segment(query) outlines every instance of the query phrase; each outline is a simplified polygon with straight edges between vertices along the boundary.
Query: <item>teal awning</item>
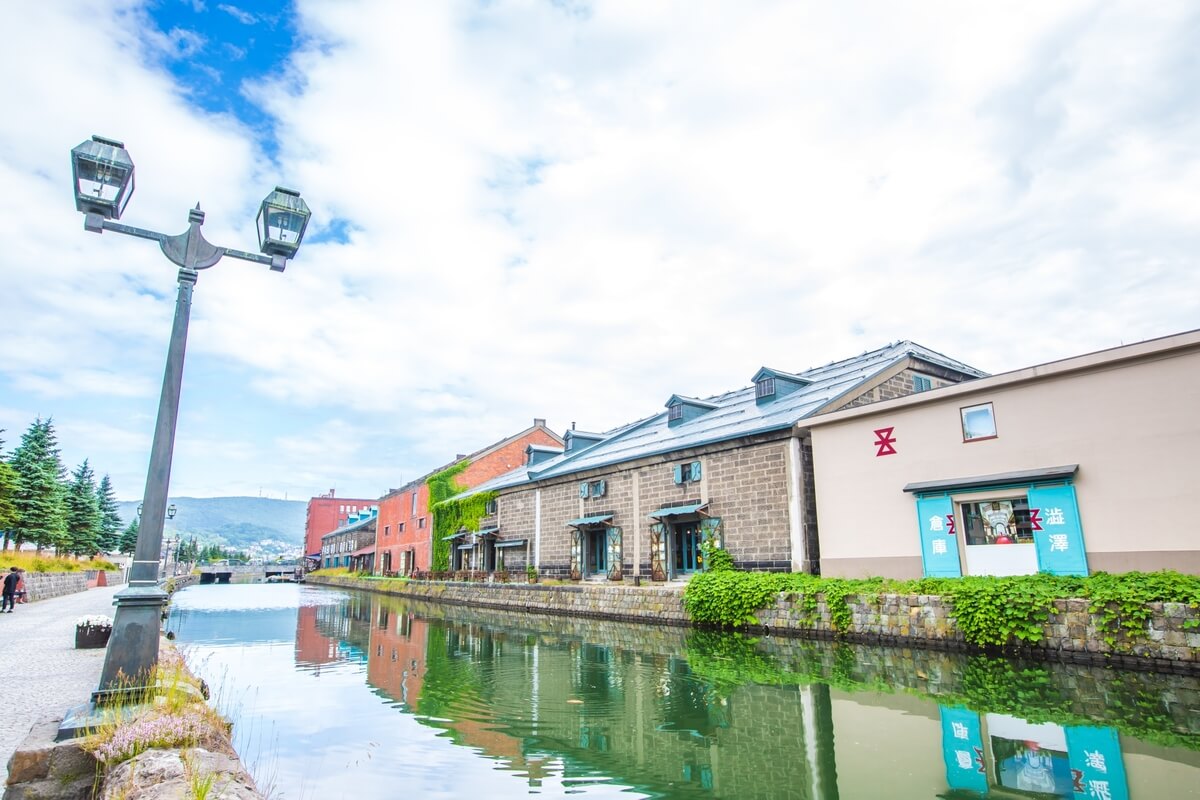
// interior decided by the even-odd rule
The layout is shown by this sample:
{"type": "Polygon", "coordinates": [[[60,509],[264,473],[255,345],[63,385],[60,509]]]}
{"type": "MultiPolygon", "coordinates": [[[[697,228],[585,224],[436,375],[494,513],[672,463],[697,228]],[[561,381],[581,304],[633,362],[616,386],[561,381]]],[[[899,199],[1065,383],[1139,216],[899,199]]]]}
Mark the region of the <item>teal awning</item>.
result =
{"type": "Polygon", "coordinates": [[[660,519],[675,516],[681,516],[697,514],[707,509],[708,503],[698,503],[679,506],[667,507],[662,508],[648,515],[650,519],[660,519]]]}
{"type": "Polygon", "coordinates": [[[613,514],[590,516],[569,521],[565,524],[570,527],[580,527],[600,524],[613,520],[613,514]]]}
{"type": "Polygon", "coordinates": [[[479,536],[492,536],[496,535],[499,529],[497,525],[492,527],[484,528],[479,530],[478,533],[479,536]]]}
{"type": "Polygon", "coordinates": [[[498,541],[494,544],[497,549],[517,547],[523,547],[527,545],[527,539],[518,539],[516,540],[508,540],[498,541]]]}
{"type": "Polygon", "coordinates": [[[443,537],[443,541],[448,541],[460,538],[468,534],[470,532],[464,530],[447,537],[443,537]]]}
{"type": "Polygon", "coordinates": [[[474,549],[475,545],[473,544],[461,544],[457,546],[457,550],[470,550],[474,549]]]}

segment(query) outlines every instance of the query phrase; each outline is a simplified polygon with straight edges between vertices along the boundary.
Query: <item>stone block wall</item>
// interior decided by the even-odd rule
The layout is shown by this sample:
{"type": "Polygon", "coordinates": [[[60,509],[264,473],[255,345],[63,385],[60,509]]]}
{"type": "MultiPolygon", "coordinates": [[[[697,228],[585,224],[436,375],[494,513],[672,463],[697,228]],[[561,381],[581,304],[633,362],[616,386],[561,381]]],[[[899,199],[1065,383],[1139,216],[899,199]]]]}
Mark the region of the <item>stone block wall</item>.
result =
{"type": "MultiPolygon", "coordinates": [[[[351,578],[309,575],[310,583],[342,586],[460,605],[558,615],[601,618],[680,626],[692,625],[683,606],[682,587],[625,583],[536,584],[504,584],[441,582],[366,582],[351,578]]],[[[803,597],[783,592],[775,605],[756,614],[762,628],[770,632],[796,637],[842,638],[854,642],[960,650],[970,649],[954,620],[952,603],[940,596],[883,594],[873,597],[847,597],[852,621],[851,631],[835,632],[825,600],[819,596],[814,620],[803,609],[803,597]]],[[[1040,644],[1021,649],[1025,654],[1083,663],[1107,664],[1185,673],[1200,673],[1200,628],[1187,628],[1188,621],[1200,618],[1200,614],[1179,603],[1152,603],[1153,618],[1146,637],[1119,640],[1114,647],[1105,643],[1098,618],[1087,611],[1087,600],[1059,600],[1046,625],[1046,636],[1040,644]]]]}
{"type": "Polygon", "coordinates": [[[535,497],[540,494],[540,569],[545,576],[567,578],[574,532],[566,523],[573,519],[612,514],[612,524],[622,529],[623,574],[649,576],[651,513],[663,507],[709,502],[709,515],[721,518],[725,545],[738,565],[747,569],[786,570],[791,568],[788,497],[787,437],[776,436],[744,441],[623,463],[607,469],[590,470],[547,483],[499,493],[497,514],[481,520],[481,525],[498,525],[500,538],[534,538],[538,520],[535,497]],[[695,461],[701,462],[701,480],[675,484],[674,466],[695,461]],[[580,483],[604,480],[606,493],[598,497],[580,498],[580,483]]]}
{"type": "Polygon", "coordinates": [[[86,591],[88,587],[88,581],[86,572],[56,573],[39,573],[25,572],[25,581],[28,598],[30,602],[86,591]]]}

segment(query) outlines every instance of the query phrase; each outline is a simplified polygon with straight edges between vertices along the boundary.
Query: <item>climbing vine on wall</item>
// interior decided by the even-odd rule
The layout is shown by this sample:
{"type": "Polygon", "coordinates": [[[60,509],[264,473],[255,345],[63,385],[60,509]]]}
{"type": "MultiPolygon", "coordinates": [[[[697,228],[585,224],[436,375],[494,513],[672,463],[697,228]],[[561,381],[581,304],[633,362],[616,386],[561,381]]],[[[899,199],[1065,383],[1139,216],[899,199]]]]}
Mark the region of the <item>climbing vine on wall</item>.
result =
{"type": "Polygon", "coordinates": [[[482,492],[461,498],[454,497],[466,489],[454,479],[469,466],[469,462],[464,460],[428,478],[426,482],[429,489],[429,504],[433,515],[432,542],[432,571],[446,571],[450,569],[451,542],[447,538],[462,530],[479,531],[479,520],[486,515],[486,505],[496,497],[496,492],[482,492]]]}
{"type": "MultiPolygon", "coordinates": [[[[816,623],[819,596],[824,600],[833,630],[848,631],[853,623],[849,601],[860,597],[873,603],[882,594],[940,595],[951,602],[957,626],[968,642],[983,647],[1038,644],[1045,636],[1045,627],[1056,599],[1081,598],[1090,601],[1089,611],[1098,616],[1101,633],[1110,647],[1127,647],[1129,642],[1144,637],[1152,615],[1151,602],[1185,603],[1193,612],[1200,609],[1200,577],[1172,572],[1108,574],[1098,573],[1088,578],[1042,575],[999,577],[930,578],[915,580],[820,578],[809,575],[718,571],[696,575],[689,583],[683,601],[691,619],[699,623],[737,628],[759,624],[755,613],[774,604],[781,592],[795,594],[801,621],[816,623]]],[[[1184,624],[1190,629],[1197,627],[1193,619],[1184,624]]]]}

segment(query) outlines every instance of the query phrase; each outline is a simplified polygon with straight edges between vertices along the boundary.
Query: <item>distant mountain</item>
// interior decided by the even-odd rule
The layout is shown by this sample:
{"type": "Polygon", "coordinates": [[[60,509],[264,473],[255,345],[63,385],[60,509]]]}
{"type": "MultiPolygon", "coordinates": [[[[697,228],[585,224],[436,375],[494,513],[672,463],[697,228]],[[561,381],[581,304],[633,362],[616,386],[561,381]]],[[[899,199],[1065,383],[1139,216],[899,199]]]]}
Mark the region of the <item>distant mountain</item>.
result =
{"type": "MultiPolygon", "coordinates": [[[[177,533],[183,538],[195,537],[201,544],[220,544],[237,549],[246,549],[261,542],[269,541],[302,547],[306,515],[306,502],[255,497],[229,497],[205,498],[173,497],[168,500],[178,509],[175,517],[166,521],[164,531],[168,537],[177,533]]],[[[126,525],[136,517],[138,502],[131,501],[118,503],[119,512],[126,525]]]]}

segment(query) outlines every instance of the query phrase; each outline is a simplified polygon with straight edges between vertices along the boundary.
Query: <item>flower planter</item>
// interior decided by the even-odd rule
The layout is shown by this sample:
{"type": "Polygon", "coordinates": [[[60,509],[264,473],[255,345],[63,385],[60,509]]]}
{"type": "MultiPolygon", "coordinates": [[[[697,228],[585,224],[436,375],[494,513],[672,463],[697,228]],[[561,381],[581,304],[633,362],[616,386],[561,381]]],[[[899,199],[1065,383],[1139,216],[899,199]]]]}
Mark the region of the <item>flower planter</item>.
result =
{"type": "Polygon", "coordinates": [[[75,649],[90,649],[106,647],[112,631],[111,627],[77,626],[75,636],[75,649]]]}
{"type": "Polygon", "coordinates": [[[75,649],[92,649],[106,647],[112,631],[112,620],[108,617],[101,615],[94,615],[79,618],[76,624],[75,649]]]}

